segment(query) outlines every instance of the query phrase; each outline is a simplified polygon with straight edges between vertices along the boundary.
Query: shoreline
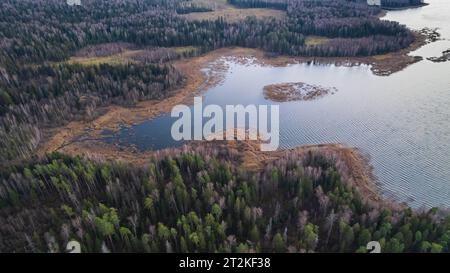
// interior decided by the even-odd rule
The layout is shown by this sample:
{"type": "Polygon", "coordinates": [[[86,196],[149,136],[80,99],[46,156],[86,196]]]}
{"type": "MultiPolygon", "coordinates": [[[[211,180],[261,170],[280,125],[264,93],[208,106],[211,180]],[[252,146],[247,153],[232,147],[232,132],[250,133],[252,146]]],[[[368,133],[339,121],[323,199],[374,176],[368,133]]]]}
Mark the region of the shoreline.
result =
{"type": "Polygon", "coordinates": [[[264,166],[278,160],[288,157],[293,154],[300,155],[305,155],[310,152],[314,152],[322,155],[335,161],[342,180],[347,185],[355,189],[365,200],[374,204],[392,204],[393,200],[383,197],[381,191],[380,186],[373,174],[369,158],[363,155],[358,149],[342,144],[335,143],[325,144],[316,144],[304,145],[293,148],[273,151],[261,151],[257,141],[228,141],[225,140],[221,141],[190,141],[178,147],[172,147],[164,149],[144,152],[113,145],[93,143],[84,143],[81,149],[77,146],[73,146],[70,150],[66,150],[65,153],[75,156],[81,156],[87,159],[99,161],[112,161],[125,163],[140,167],[145,167],[153,156],[168,156],[182,152],[187,147],[204,149],[205,147],[212,146],[228,150],[239,158],[238,164],[243,168],[257,172],[263,170],[264,166]]]}
{"type": "MultiPolygon", "coordinates": [[[[42,156],[46,153],[58,151],[64,151],[67,147],[77,143],[76,139],[86,135],[92,138],[98,138],[103,130],[107,129],[116,132],[123,126],[127,127],[154,118],[160,114],[170,112],[173,106],[179,104],[192,104],[194,96],[203,92],[220,81],[217,75],[207,75],[201,71],[213,62],[225,57],[231,57],[239,61],[252,56],[258,64],[277,67],[304,63],[343,66],[350,66],[369,65],[374,74],[380,76],[387,76],[399,71],[412,64],[423,59],[407,55],[407,54],[419,48],[427,43],[427,35],[416,32],[416,41],[407,48],[396,52],[380,55],[365,57],[303,57],[281,56],[271,57],[261,50],[257,49],[235,47],[218,49],[196,57],[179,60],[172,63],[176,68],[184,74],[186,78],[185,85],[173,91],[173,95],[160,101],[154,100],[143,101],[138,103],[133,107],[126,107],[114,105],[103,107],[96,111],[103,112],[92,121],[73,121],[62,127],[49,129],[45,135],[45,141],[38,146],[37,155],[42,156]]],[[[211,70],[223,69],[220,65],[211,70]]]]}
{"type": "Polygon", "coordinates": [[[234,149],[240,153],[242,158],[242,166],[247,169],[260,170],[266,165],[273,161],[288,157],[290,153],[294,153],[305,154],[309,152],[317,152],[327,157],[334,158],[339,166],[342,180],[347,182],[350,187],[354,187],[365,199],[375,203],[389,203],[389,200],[382,197],[380,188],[373,174],[369,159],[362,154],[357,148],[353,148],[343,144],[330,143],[326,144],[304,145],[289,149],[280,150],[269,152],[261,152],[257,143],[248,141],[228,141],[227,146],[232,149],[234,149]]]}
{"type": "MultiPolygon", "coordinates": [[[[347,66],[369,65],[374,75],[385,76],[401,70],[413,63],[419,61],[417,57],[408,56],[407,54],[426,44],[427,35],[415,32],[417,37],[415,42],[405,49],[384,55],[365,57],[338,57],[334,58],[316,57],[301,57],[281,56],[271,57],[261,50],[235,47],[218,49],[197,57],[179,60],[171,63],[186,76],[185,84],[174,91],[172,96],[160,101],[153,100],[140,102],[135,106],[131,108],[113,105],[97,110],[103,113],[91,121],[74,121],[63,127],[48,130],[46,140],[38,147],[37,156],[43,156],[47,153],[58,152],[74,156],[80,155],[90,158],[128,162],[140,165],[145,164],[150,156],[164,150],[150,151],[139,151],[135,148],[105,143],[101,139],[101,133],[106,129],[116,132],[122,127],[130,126],[154,118],[163,113],[170,112],[173,106],[179,104],[192,104],[194,96],[199,94],[220,82],[220,75],[213,73],[206,74],[202,71],[210,65],[211,72],[224,70],[223,64],[212,64],[218,60],[224,58],[233,58],[237,61],[248,62],[249,57],[260,65],[267,65],[276,67],[302,63],[347,66]]],[[[383,199],[380,194],[375,179],[371,173],[370,163],[354,148],[350,148],[340,144],[323,144],[319,145],[304,145],[291,150],[304,151],[312,149],[327,150],[342,156],[350,170],[351,177],[367,198],[378,203],[383,199]]],[[[277,151],[265,154],[250,147],[243,149],[244,165],[250,168],[256,168],[262,163],[286,153],[286,151],[277,151]]]]}

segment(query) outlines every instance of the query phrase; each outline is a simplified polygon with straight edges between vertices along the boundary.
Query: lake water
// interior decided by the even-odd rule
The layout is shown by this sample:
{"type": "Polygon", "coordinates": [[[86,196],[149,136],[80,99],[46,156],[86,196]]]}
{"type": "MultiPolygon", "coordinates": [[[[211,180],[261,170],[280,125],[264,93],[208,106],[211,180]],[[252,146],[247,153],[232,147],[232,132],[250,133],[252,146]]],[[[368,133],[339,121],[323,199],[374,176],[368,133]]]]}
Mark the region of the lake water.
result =
{"type": "MultiPolygon", "coordinates": [[[[283,67],[266,67],[256,64],[246,65],[231,61],[226,62],[229,67],[221,84],[208,90],[204,95],[204,104],[272,104],[265,100],[261,90],[268,84],[288,82],[301,82],[328,87],[335,87],[339,90],[336,94],[313,101],[301,101],[280,103],[280,148],[289,148],[306,144],[333,143],[343,143],[360,149],[364,154],[368,155],[385,196],[406,202],[413,207],[450,206],[450,62],[438,63],[424,60],[390,76],[374,76],[369,66],[347,67],[339,67],[332,65],[312,65],[302,64],[283,67]]],[[[411,54],[426,57],[440,57],[443,50],[450,49],[450,2],[446,0],[429,0],[430,5],[422,8],[388,12],[385,19],[398,21],[414,29],[431,28],[438,28],[443,40],[425,46],[411,54]]],[[[170,131],[173,120],[168,113],[157,118],[121,131],[112,137],[105,137],[106,141],[138,146],[139,149],[158,149],[182,144],[171,139],[170,131]]]]}

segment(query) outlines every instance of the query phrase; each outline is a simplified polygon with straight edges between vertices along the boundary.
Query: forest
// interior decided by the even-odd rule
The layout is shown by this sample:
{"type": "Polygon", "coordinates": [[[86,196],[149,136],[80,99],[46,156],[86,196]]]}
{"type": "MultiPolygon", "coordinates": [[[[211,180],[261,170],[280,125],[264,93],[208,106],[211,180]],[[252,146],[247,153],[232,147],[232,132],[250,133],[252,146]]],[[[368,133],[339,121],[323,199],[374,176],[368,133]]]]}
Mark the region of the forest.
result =
{"type": "Polygon", "coordinates": [[[259,170],[241,168],[239,151],[219,143],[188,146],[156,154],[143,168],[124,163],[110,163],[54,154],[43,159],[2,169],[0,177],[0,252],[64,252],[67,241],[74,240],[80,242],[83,252],[251,252],[366,252],[366,244],[373,240],[379,241],[383,252],[444,252],[450,250],[450,216],[438,210],[418,211],[391,203],[376,203],[365,198],[352,184],[346,165],[333,153],[310,151],[291,151],[259,170]]]}
{"type": "Polygon", "coordinates": [[[383,7],[392,8],[399,8],[413,6],[419,6],[424,4],[424,1],[422,0],[381,0],[381,4],[383,7]]]}
{"type": "Polygon", "coordinates": [[[229,3],[235,6],[242,8],[268,8],[286,10],[288,6],[288,1],[286,0],[268,0],[270,1],[264,0],[228,0],[229,3]]]}
{"type": "Polygon", "coordinates": [[[442,210],[415,211],[405,206],[386,201],[378,203],[369,200],[359,192],[348,175],[348,168],[335,156],[327,153],[290,151],[261,169],[244,169],[239,152],[226,146],[213,144],[195,145],[155,153],[144,166],[98,160],[53,153],[40,158],[32,156],[50,130],[74,121],[90,120],[98,116],[102,108],[113,104],[133,107],[137,102],[150,99],[164,100],[185,84],[185,76],[172,63],[181,58],[188,58],[220,48],[234,46],[257,48],[273,55],[332,57],[370,56],[399,50],[409,46],[414,40],[413,33],[398,23],[378,20],[381,9],[367,6],[366,1],[328,0],[229,0],[228,4],[241,9],[264,8],[286,11],[285,19],[249,17],[237,22],[229,22],[220,17],[215,20],[187,20],[181,15],[197,12],[210,12],[215,7],[182,0],[83,0],[81,6],[70,6],[60,0],[1,0],[0,5],[0,252],[64,252],[68,240],[79,241],[84,252],[366,252],[367,241],[378,240],[384,252],[450,252],[450,218],[442,210]],[[72,57],[92,59],[123,53],[129,50],[143,51],[126,62],[73,62],[72,57]],[[308,36],[323,36],[327,42],[312,46],[305,42],[308,36]],[[181,53],[174,48],[195,48],[188,53],[181,53]]]}

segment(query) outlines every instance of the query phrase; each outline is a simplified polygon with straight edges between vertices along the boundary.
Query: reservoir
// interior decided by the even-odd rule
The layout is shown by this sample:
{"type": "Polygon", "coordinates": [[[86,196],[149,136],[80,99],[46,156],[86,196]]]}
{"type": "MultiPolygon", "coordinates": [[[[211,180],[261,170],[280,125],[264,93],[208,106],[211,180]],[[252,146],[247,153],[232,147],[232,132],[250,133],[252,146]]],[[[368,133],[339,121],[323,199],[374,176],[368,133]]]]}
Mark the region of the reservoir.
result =
{"type": "MultiPolygon", "coordinates": [[[[289,148],[307,144],[342,143],[356,148],[369,157],[382,192],[386,197],[405,202],[414,207],[450,206],[450,62],[433,62],[425,59],[429,57],[440,57],[443,51],[450,49],[450,3],[446,0],[428,0],[429,6],[420,8],[397,11],[389,11],[383,19],[397,21],[413,29],[436,28],[441,35],[441,40],[427,45],[410,54],[422,56],[423,60],[389,76],[377,76],[372,73],[369,66],[356,66],[352,67],[329,65],[295,64],[284,67],[264,66],[250,60],[246,63],[238,62],[231,59],[221,59],[227,68],[224,72],[222,82],[204,92],[203,104],[233,105],[238,104],[277,104],[280,108],[280,149],[289,148]],[[268,85],[288,82],[302,82],[312,85],[336,88],[337,92],[316,100],[305,101],[274,102],[264,99],[263,88],[268,85]]],[[[135,146],[142,150],[166,148],[183,144],[172,140],[171,127],[175,119],[168,113],[156,118],[122,130],[113,136],[105,137],[105,141],[135,146]]]]}

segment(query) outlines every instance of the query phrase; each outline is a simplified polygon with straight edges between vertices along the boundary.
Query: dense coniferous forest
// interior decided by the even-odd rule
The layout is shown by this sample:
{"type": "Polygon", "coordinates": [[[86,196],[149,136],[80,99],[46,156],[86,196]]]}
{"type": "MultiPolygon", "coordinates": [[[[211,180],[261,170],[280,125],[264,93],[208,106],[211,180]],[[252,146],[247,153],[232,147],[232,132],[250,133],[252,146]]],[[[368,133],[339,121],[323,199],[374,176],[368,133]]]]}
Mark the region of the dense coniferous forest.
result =
{"type": "Polygon", "coordinates": [[[180,0],[82,0],[82,6],[70,6],[60,0],[2,0],[0,4],[0,252],[63,252],[69,240],[78,240],[86,252],[365,252],[367,242],[374,240],[381,242],[383,252],[450,252],[450,218],[440,210],[416,211],[389,202],[377,203],[366,200],[354,186],[346,167],[334,154],[292,151],[261,169],[249,170],[242,167],[239,152],[221,145],[196,145],[158,153],[144,166],[52,154],[42,158],[28,159],[42,141],[47,129],[64,125],[73,120],[88,120],[96,117],[99,108],[113,104],[131,106],[142,100],[166,98],[184,84],[184,77],[172,64],[173,60],[207,52],[214,49],[231,46],[258,48],[276,55],[337,57],[367,56],[395,51],[406,47],[414,41],[414,35],[402,25],[377,19],[380,8],[367,6],[365,1],[327,0],[231,0],[227,2],[237,8],[266,8],[286,11],[285,19],[249,17],[238,22],[229,22],[220,17],[215,20],[188,20],[181,15],[194,12],[209,12],[214,7],[180,0]],[[126,63],[79,64],[68,61],[73,56],[92,58],[111,55],[138,48],[149,49],[143,54],[126,63]],[[327,42],[312,46],[305,43],[309,35],[325,37],[327,42]],[[175,53],[172,47],[192,47],[197,49],[188,54],[175,53]]]}
{"type": "Polygon", "coordinates": [[[235,6],[242,8],[270,8],[275,9],[286,10],[288,6],[288,1],[286,0],[235,0],[228,0],[229,3],[235,6]]]}
{"type": "Polygon", "coordinates": [[[159,154],[152,159],[146,167],[97,162],[55,154],[39,161],[2,170],[0,180],[0,251],[41,252],[63,252],[68,241],[77,239],[85,252],[287,252],[366,252],[366,244],[373,240],[379,241],[384,252],[435,252],[450,251],[450,218],[442,216],[439,211],[415,212],[410,209],[392,205],[373,203],[364,199],[352,185],[351,179],[346,176],[347,168],[333,153],[325,153],[292,151],[259,170],[250,170],[240,167],[239,151],[215,145],[192,146],[159,154]]]}
{"type": "Polygon", "coordinates": [[[19,157],[24,157],[34,148],[27,145],[36,145],[40,135],[40,128],[61,126],[71,120],[89,119],[93,117],[97,107],[113,103],[119,105],[127,105],[131,106],[138,101],[148,99],[162,99],[168,95],[174,86],[180,86],[183,77],[171,66],[131,64],[115,65],[102,64],[97,66],[84,67],[79,64],[74,65],[62,64],[60,65],[26,66],[19,69],[7,86],[8,93],[3,93],[8,106],[0,110],[1,117],[0,150],[3,159],[9,160],[19,157]]]}
{"type": "Polygon", "coordinates": [[[423,0],[381,0],[381,4],[383,7],[390,8],[399,8],[413,6],[417,6],[425,4],[423,0]]]}

